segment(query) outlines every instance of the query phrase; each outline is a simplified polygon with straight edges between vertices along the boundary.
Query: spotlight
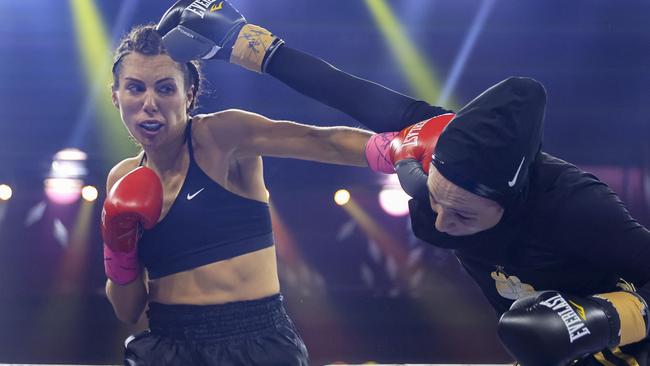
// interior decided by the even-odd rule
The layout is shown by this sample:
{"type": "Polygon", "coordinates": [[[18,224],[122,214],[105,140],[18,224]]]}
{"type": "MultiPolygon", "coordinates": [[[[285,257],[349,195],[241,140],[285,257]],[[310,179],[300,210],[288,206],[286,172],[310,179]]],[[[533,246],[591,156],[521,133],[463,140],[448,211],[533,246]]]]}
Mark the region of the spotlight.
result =
{"type": "Polygon", "coordinates": [[[80,150],[73,148],[67,148],[62,150],[55,154],[54,159],[59,160],[66,161],[64,160],[71,161],[85,161],[87,158],[87,154],[80,150]]]}
{"type": "Polygon", "coordinates": [[[88,155],[77,149],[70,148],[59,151],[54,155],[48,178],[44,181],[46,196],[53,202],[59,204],[69,204],[77,201],[80,196],[83,183],[83,179],[87,174],[85,163],[88,155]]]}
{"type": "Polygon", "coordinates": [[[403,216],[409,213],[408,204],[409,197],[402,189],[392,188],[386,188],[379,192],[379,201],[380,205],[384,211],[388,214],[392,216],[403,216]]]}
{"type": "Polygon", "coordinates": [[[59,151],[54,155],[50,171],[50,178],[72,178],[83,179],[87,174],[87,170],[85,166],[85,162],[87,159],[87,154],[75,148],[69,148],[59,151]]]}
{"type": "Polygon", "coordinates": [[[383,187],[379,194],[378,199],[381,207],[386,213],[392,216],[403,216],[408,214],[408,203],[409,197],[402,189],[400,185],[396,174],[392,174],[387,176],[383,187]]]}
{"type": "Polygon", "coordinates": [[[98,196],[98,190],[93,186],[84,186],[82,189],[81,193],[82,197],[85,201],[92,202],[96,200],[98,196]]]}
{"type": "Polygon", "coordinates": [[[44,181],[46,195],[51,201],[57,204],[70,204],[75,202],[79,199],[82,187],[82,181],[78,179],[60,178],[49,178],[44,181]]]}
{"type": "Polygon", "coordinates": [[[341,189],[335,192],[334,198],[335,202],[339,205],[345,205],[350,199],[350,192],[344,189],[341,189]]]}
{"type": "Polygon", "coordinates": [[[0,184],[0,200],[3,201],[8,201],[12,196],[12,190],[10,186],[5,184],[0,184]]]}

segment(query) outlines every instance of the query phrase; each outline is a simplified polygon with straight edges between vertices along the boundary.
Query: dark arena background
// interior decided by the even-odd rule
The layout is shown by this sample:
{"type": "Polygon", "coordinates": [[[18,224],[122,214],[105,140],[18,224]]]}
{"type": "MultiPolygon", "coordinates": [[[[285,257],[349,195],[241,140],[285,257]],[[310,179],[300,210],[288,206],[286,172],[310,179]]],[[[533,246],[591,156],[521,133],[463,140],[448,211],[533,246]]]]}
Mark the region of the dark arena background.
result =
{"type": "MultiPolygon", "coordinates": [[[[118,322],[106,297],[99,223],[107,173],[116,162],[137,152],[110,101],[112,51],[118,39],[135,24],[156,22],[172,2],[157,0],[1,0],[0,5],[0,285],[0,363],[121,364],[124,338],[147,325],[144,317],[136,327],[118,322]]],[[[617,192],[635,218],[647,227],[650,220],[650,1],[360,0],[335,1],[293,0],[231,0],[250,22],[267,27],[291,46],[327,60],[343,70],[437,105],[457,109],[493,83],[512,75],[533,77],[543,83],[549,93],[543,149],[598,176],[617,192]]],[[[313,365],[337,363],[502,364],[511,361],[496,337],[494,312],[452,254],[419,241],[411,233],[405,198],[395,178],[365,169],[265,157],[264,172],[270,194],[281,284],[288,309],[308,347],[313,365]]],[[[199,104],[201,114],[231,108],[250,110],[271,117],[316,125],[361,125],[351,118],[299,94],[267,75],[259,75],[221,61],[204,62],[209,85],[199,104]]]]}

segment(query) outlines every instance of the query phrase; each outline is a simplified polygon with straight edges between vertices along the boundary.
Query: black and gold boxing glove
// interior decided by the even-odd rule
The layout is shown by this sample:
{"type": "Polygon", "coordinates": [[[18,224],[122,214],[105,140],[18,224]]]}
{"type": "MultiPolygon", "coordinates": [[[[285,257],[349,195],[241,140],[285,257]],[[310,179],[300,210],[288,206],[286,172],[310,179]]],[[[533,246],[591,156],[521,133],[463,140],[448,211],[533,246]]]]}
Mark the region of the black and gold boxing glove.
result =
{"type": "Polygon", "coordinates": [[[157,30],[163,38],[163,42],[170,56],[178,62],[184,62],[201,59],[218,59],[228,61],[253,71],[263,73],[271,57],[283,41],[264,28],[247,23],[246,19],[226,0],[213,1],[205,0],[180,0],[167,10],[157,25],[157,30]]]}
{"type": "Polygon", "coordinates": [[[647,306],[641,297],[631,292],[616,292],[584,297],[570,296],[554,291],[544,291],[518,300],[512,305],[510,310],[504,313],[499,321],[498,334],[503,344],[512,356],[523,366],[564,366],[575,360],[606,349],[637,342],[645,338],[648,332],[647,306]]]}

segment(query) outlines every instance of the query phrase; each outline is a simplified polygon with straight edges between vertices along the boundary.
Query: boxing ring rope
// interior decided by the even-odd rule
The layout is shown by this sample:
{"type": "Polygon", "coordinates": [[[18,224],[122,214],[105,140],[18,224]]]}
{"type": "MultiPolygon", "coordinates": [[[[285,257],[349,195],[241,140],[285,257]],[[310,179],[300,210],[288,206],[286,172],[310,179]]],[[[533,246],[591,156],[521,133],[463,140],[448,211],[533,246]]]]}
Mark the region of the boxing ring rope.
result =
{"type": "MultiPolygon", "coordinates": [[[[377,366],[507,366],[511,364],[502,364],[498,365],[492,364],[475,364],[463,363],[461,364],[457,363],[453,364],[449,363],[442,364],[424,363],[415,364],[407,363],[402,363],[378,364],[372,363],[374,364],[365,363],[367,364],[338,364],[324,365],[327,366],[366,366],[370,365],[377,366]]],[[[6,363],[0,363],[0,366],[114,366],[112,365],[66,365],[58,364],[54,365],[38,364],[7,363],[6,363]]]]}

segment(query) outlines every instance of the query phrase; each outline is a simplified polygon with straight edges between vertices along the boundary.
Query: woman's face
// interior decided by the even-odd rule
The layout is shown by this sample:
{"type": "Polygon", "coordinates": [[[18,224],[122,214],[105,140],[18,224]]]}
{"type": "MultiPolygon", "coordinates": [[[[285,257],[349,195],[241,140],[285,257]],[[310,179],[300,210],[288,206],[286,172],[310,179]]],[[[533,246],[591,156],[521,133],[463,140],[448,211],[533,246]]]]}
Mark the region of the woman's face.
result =
{"type": "Polygon", "coordinates": [[[503,214],[503,208],[495,201],[474,194],[454,184],[441,175],[434,165],[431,164],[427,182],[429,193],[429,199],[432,210],[437,213],[435,224],[437,230],[453,236],[471,235],[494,227],[500,220],[503,214]]]}
{"type": "Polygon", "coordinates": [[[160,146],[183,135],[193,94],[193,90],[185,85],[183,72],[178,64],[166,55],[149,56],[134,52],[123,57],[118,76],[118,86],[113,89],[112,96],[113,104],[119,109],[122,120],[129,132],[144,148],[160,146]]]}

